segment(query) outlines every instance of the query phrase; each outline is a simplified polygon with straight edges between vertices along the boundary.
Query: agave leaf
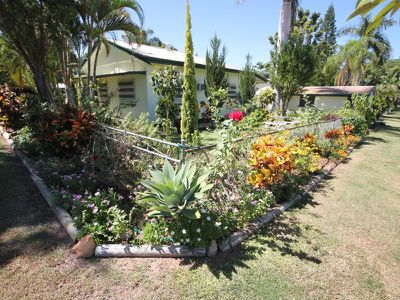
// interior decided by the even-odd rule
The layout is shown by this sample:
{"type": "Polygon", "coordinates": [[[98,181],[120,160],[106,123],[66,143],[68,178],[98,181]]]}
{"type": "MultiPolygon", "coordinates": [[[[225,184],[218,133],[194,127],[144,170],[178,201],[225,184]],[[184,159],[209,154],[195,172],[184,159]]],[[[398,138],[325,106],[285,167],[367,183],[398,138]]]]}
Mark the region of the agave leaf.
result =
{"type": "Polygon", "coordinates": [[[197,210],[187,209],[183,209],[182,212],[182,214],[186,216],[187,218],[192,219],[200,219],[201,215],[199,211],[197,210]]]}
{"type": "Polygon", "coordinates": [[[180,198],[177,194],[173,194],[165,198],[165,203],[166,203],[168,207],[174,207],[174,208],[178,207],[181,203],[182,198],[180,198]]]}
{"type": "Polygon", "coordinates": [[[165,178],[163,173],[157,170],[158,171],[150,171],[151,177],[152,175],[152,180],[155,181],[162,183],[166,182],[165,181],[165,178]]]}
{"type": "Polygon", "coordinates": [[[166,206],[160,205],[158,206],[154,206],[149,209],[152,211],[158,211],[163,212],[170,213],[170,209],[166,206]]]}
{"type": "Polygon", "coordinates": [[[171,164],[168,160],[165,160],[164,166],[163,167],[163,171],[165,178],[170,178],[168,179],[174,180],[175,176],[175,171],[171,164]]]}
{"type": "Polygon", "coordinates": [[[192,180],[193,181],[194,176],[196,171],[196,169],[195,165],[191,165],[193,166],[189,166],[187,174],[187,177],[186,177],[188,181],[189,184],[192,180]]]}
{"type": "Polygon", "coordinates": [[[161,216],[168,216],[171,214],[163,211],[154,210],[156,211],[150,211],[147,215],[148,217],[161,216]]]}
{"type": "Polygon", "coordinates": [[[190,166],[190,162],[185,162],[180,168],[175,178],[175,181],[177,184],[184,183],[184,179],[186,178],[186,175],[190,166]]]}
{"type": "Polygon", "coordinates": [[[141,181],[142,185],[149,189],[150,191],[155,193],[157,194],[162,198],[171,194],[172,192],[173,194],[173,189],[169,188],[169,186],[164,184],[155,182],[147,181],[141,181]]]}

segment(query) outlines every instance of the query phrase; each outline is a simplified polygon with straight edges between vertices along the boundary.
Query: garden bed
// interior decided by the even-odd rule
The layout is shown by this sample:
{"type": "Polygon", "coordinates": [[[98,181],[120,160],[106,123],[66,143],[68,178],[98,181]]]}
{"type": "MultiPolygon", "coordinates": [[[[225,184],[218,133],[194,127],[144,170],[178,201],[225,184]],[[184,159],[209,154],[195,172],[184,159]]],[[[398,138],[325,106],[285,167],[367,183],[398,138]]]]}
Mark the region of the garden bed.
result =
{"type": "MultiPolygon", "coordinates": [[[[186,245],[167,245],[163,246],[118,244],[101,244],[96,247],[94,255],[98,257],[172,257],[176,258],[214,256],[217,251],[217,244],[214,240],[209,247],[190,247],[186,245]]],[[[218,242],[218,249],[223,252],[227,251],[240,244],[245,240],[252,236],[255,232],[265,226],[280,214],[294,205],[304,196],[315,188],[321,180],[335,168],[338,163],[333,164],[326,160],[321,159],[320,163],[322,162],[324,166],[319,175],[312,177],[309,183],[303,187],[303,192],[295,196],[290,200],[268,210],[268,213],[260,217],[255,221],[250,223],[243,229],[229,235],[218,242]]],[[[37,174],[33,166],[33,162],[23,153],[17,149],[15,149],[17,155],[31,173],[32,179],[72,239],[75,241],[78,235],[78,231],[75,226],[72,218],[65,209],[55,204],[53,195],[42,179],[37,174]]],[[[13,144],[9,134],[0,127],[2,133],[7,139],[10,144],[13,144]]]]}

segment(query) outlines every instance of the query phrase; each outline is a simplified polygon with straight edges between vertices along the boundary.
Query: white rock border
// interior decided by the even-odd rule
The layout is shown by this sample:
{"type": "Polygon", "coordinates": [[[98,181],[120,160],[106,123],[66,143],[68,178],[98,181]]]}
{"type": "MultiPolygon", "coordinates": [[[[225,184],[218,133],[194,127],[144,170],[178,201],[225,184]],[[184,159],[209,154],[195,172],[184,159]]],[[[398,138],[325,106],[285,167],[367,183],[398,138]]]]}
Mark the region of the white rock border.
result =
{"type": "MultiPolygon", "coordinates": [[[[118,244],[104,244],[96,246],[94,256],[99,258],[122,257],[163,258],[186,258],[190,257],[194,258],[205,257],[212,257],[216,255],[218,251],[226,252],[239,245],[252,236],[259,230],[269,224],[275,218],[296,204],[305,196],[316,188],[318,184],[338,166],[341,162],[339,161],[323,170],[321,174],[314,176],[304,189],[302,193],[295,196],[290,200],[277,207],[270,209],[268,213],[249,224],[246,228],[231,234],[219,242],[213,241],[209,247],[192,248],[184,245],[156,246],[147,245],[137,246],[118,244]]],[[[71,217],[65,209],[55,204],[52,193],[41,177],[39,177],[33,167],[33,162],[21,151],[15,148],[14,143],[9,133],[0,125],[0,132],[25,166],[31,174],[31,178],[69,235],[73,242],[75,242],[79,232],[75,226],[71,217]]],[[[348,155],[355,149],[351,146],[347,152],[348,155]]]]}

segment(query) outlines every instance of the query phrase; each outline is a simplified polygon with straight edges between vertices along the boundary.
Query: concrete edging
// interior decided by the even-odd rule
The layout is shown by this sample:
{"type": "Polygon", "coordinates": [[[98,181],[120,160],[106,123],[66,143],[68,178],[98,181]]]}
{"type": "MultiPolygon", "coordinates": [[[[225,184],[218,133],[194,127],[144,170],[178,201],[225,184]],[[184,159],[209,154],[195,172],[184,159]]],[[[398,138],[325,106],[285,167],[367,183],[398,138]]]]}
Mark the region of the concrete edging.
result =
{"type": "MultiPolygon", "coordinates": [[[[281,214],[285,211],[292,207],[310,192],[314,190],[320,182],[334,170],[341,162],[338,162],[333,165],[325,169],[321,174],[314,176],[304,189],[302,193],[295,196],[292,199],[285,202],[281,205],[277,207],[271,209],[268,213],[251,223],[245,228],[234,233],[223,239],[222,241],[218,242],[218,249],[222,252],[226,252],[239,245],[243,242],[248,239],[260,229],[264,228],[268,224],[275,218],[281,214]]],[[[354,148],[350,147],[347,153],[350,154],[354,148]]]]}
{"type": "Polygon", "coordinates": [[[0,132],[14,151],[23,164],[29,171],[31,175],[31,178],[34,183],[62,225],[67,232],[73,242],[77,240],[79,233],[78,229],[74,226],[73,220],[69,213],[63,208],[57,205],[54,201],[54,197],[52,193],[43,180],[35,171],[33,161],[28,157],[21,151],[16,148],[12,139],[11,138],[9,133],[5,131],[1,125],[0,128],[0,132]]]}

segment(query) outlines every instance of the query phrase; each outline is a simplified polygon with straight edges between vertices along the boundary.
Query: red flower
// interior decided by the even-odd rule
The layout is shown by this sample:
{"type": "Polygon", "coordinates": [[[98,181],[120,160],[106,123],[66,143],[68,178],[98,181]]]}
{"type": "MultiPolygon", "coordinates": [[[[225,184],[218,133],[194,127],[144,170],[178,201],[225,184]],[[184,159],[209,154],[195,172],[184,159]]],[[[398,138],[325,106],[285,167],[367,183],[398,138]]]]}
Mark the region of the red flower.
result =
{"type": "Polygon", "coordinates": [[[238,111],[234,111],[230,114],[229,115],[229,119],[234,120],[232,121],[238,122],[242,120],[244,116],[243,112],[236,110],[238,111]]]}
{"type": "Polygon", "coordinates": [[[93,161],[97,161],[99,158],[99,156],[95,154],[92,156],[93,161]]]}

